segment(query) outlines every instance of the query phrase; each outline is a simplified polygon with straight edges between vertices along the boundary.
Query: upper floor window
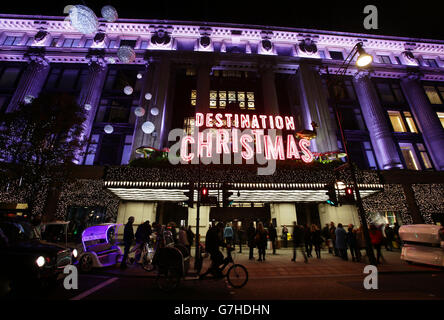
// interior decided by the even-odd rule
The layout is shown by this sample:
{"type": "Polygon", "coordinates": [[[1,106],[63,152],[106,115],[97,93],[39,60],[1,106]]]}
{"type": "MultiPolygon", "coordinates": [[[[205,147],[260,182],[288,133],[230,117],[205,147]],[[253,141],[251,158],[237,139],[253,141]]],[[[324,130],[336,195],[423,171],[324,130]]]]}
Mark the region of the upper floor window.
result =
{"type": "Polygon", "coordinates": [[[412,116],[410,112],[406,111],[400,112],[402,111],[388,111],[389,116],[394,132],[407,132],[418,133],[415,123],[412,116]],[[407,126],[404,124],[407,123],[407,126]]]}
{"type": "Polygon", "coordinates": [[[344,60],[343,53],[339,51],[329,51],[331,59],[336,60],[344,60]]]}
{"type": "Polygon", "coordinates": [[[435,59],[423,59],[424,63],[424,65],[430,67],[437,68],[439,67],[435,59]]]}
{"type": "Polygon", "coordinates": [[[444,129],[444,112],[437,112],[437,115],[444,129]]]}
{"type": "Polygon", "coordinates": [[[405,101],[400,87],[398,83],[390,82],[376,82],[376,86],[382,103],[395,104],[404,103],[405,101]]]}
{"type": "Polygon", "coordinates": [[[378,57],[379,63],[386,64],[392,64],[390,57],[391,56],[383,55],[378,55],[378,57]]]}
{"type": "Polygon", "coordinates": [[[66,38],[65,40],[64,38],[63,44],[62,46],[66,48],[77,47],[79,46],[80,40],[81,39],[66,38]]]}
{"type": "MultiPolygon", "coordinates": [[[[231,90],[210,90],[210,96],[209,107],[212,109],[224,109],[228,106],[232,105],[236,105],[242,110],[255,110],[255,92],[250,92],[231,90]]],[[[196,106],[197,98],[197,90],[191,90],[191,97],[190,101],[192,106],[196,106]]]]}
{"type": "Polygon", "coordinates": [[[429,169],[433,168],[432,164],[426,150],[424,145],[421,143],[417,143],[416,145],[422,160],[424,164],[425,169],[429,169]]]}
{"type": "Polygon", "coordinates": [[[7,36],[4,41],[3,44],[3,45],[8,46],[15,46],[19,45],[20,42],[22,38],[22,36],[7,36]]]}
{"type": "Polygon", "coordinates": [[[135,48],[137,41],[135,40],[121,40],[120,42],[120,46],[128,46],[130,47],[135,48]]]}
{"type": "Polygon", "coordinates": [[[21,68],[19,67],[5,67],[0,69],[0,88],[14,88],[18,80],[19,76],[21,72],[21,68]]]}
{"type": "Polygon", "coordinates": [[[421,170],[421,167],[412,144],[410,143],[399,143],[400,148],[405,162],[406,168],[412,170],[421,170]]]}
{"type": "Polygon", "coordinates": [[[45,86],[45,90],[52,90],[75,91],[80,90],[80,89],[86,78],[88,73],[88,69],[70,68],[59,67],[55,66],[57,67],[52,67],[45,86]]]}
{"type": "Polygon", "coordinates": [[[439,86],[423,85],[424,89],[427,96],[431,104],[443,104],[444,98],[443,100],[444,94],[444,86],[439,86]]]}

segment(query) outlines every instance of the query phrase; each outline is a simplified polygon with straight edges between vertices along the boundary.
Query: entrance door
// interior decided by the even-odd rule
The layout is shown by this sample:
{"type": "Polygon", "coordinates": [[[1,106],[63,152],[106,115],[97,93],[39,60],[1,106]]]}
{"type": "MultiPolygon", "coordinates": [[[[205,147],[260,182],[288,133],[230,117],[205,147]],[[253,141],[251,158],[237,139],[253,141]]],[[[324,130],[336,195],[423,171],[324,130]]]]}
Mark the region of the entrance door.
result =
{"type": "Polygon", "coordinates": [[[268,224],[271,220],[270,207],[232,207],[224,208],[212,207],[210,210],[210,221],[222,222],[227,223],[232,223],[236,221],[241,222],[242,226],[247,227],[251,221],[256,222],[261,220],[264,224],[268,224]]]}

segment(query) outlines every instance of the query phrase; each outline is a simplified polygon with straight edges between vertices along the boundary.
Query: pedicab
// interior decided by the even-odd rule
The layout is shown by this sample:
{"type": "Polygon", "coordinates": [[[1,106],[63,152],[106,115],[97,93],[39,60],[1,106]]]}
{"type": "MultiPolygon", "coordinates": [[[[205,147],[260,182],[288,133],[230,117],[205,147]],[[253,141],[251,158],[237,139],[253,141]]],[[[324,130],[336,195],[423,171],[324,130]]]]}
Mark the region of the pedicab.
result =
{"type": "Polygon", "coordinates": [[[190,264],[190,254],[187,248],[180,244],[175,244],[170,231],[163,230],[158,236],[157,247],[153,259],[152,264],[156,267],[157,271],[156,283],[159,288],[164,291],[170,291],[176,288],[180,282],[181,278],[185,277],[188,272],[190,264]]]}

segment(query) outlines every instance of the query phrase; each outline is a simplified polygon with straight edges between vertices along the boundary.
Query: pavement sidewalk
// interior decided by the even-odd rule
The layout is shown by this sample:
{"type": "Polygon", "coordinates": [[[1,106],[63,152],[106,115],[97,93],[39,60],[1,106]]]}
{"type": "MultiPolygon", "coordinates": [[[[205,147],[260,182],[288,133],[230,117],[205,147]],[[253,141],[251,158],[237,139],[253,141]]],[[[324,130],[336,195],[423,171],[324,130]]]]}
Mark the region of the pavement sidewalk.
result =
{"type": "MultiPolygon", "coordinates": [[[[248,260],[248,247],[243,247],[242,253],[238,253],[238,247],[233,252],[233,258],[235,262],[243,265],[247,268],[250,279],[258,279],[273,278],[335,276],[362,275],[364,268],[368,263],[368,259],[364,259],[360,262],[345,261],[328,253],[327,249],[321,252],[321,259],[313,258],[309,258],[308,263],[304,263],[300,249],[297,253],[296,263],[291,261],[292,255],[292,248],[286,248],[278,249],[275,255],[271,254],[271,250],[267,250],[266,261],[248,260]]],[[[400,259],[400,255],[401,251],[399,249],[392,252],[383,250],[383,256],[385,260],[378,268],[378,273],[429,273],[444,272],[441,268],[431,266],[414,264],[409,265],[404,261],[400,259]]],[[[149,272],[145,271],[140,265],[133,265],[122,271],[118,266],[96,270],[97,273],[102,273],[120,277],[156,277],[155,271],[149,272]]],[[[189,275],[192,277],[196,275],[193,269],[194,263],[194,257],[191,258],[189,275]]],[[[210,258],[204,259],[203,271],[207,269],[210,263],[210,258]]],[[[257,249],[254,253],[257,259],[257,249]]],[[[193,248],[191,253],[194,254],[193,248]]],[[[222,252],[226,255],[226,251],[222,252]]]]}

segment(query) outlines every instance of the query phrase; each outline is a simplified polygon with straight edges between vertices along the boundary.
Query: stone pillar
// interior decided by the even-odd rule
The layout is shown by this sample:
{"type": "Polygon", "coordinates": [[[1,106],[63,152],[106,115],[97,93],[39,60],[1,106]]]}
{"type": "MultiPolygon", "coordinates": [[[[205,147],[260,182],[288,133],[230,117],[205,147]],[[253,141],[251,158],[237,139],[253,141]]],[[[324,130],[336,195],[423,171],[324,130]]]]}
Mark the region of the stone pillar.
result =
{"type": "Polygon", "coordinates": [[[425,143],[437,170],[444,170],[444,130],[438,118],[436,113],[425,94],[423,89],[419,81],[419,76],[416,74],[411,74],[401,79],[401,86],[411,108],[412,112],[420,127],[425,143]]]}
{"type": "Polygon", "coordinates": [[[264,105],[264,110],[267,115],[279,115],[279,108],[276,89],[275,82],[275,76],[274,72],[273,67],[269,65],[260,66],[260,71],[262,82],[263,101],[264,105]]]}
{"type": "Polygon", "coordinates": [[[196,92],[197,90],[196,112],[205,113],[209,111],[210,95],[210,78],[211,64],[207,62],[203,62],[198,66],[197,75],[197,81],[196,92]]]}
{"type": "Polygon", "coordinates": [[[26,69],[21,77],[13,96],[5,112],[12,112],[18,109],[19,104],[24,102],[25,97],[29,95],[35,98],[39,95],[42,89],[49,72],[50,68],[49,62],[45,58],[42,54],[31,53],[26,55],[30,61],[26,69]]]}
{"type": "MultiPolygon", "coordinates": [[[[137,158],[136,149],[144,145],[144,138],[147,141],[148,137],[142,130],[141,127],[144,122],[148,120],[150,114],[150,110],[152,103],[152,99],[147,101],[144,94],[149,93],[154,94],[150,91],[153,87],[154,73],[155,66],[154,63],[149,63],[145,72],[142,79],[143,82],[142,91],[139,102],[139,106],[144,108],[145,112],[144,116],[140,117],[136,117],[135,125],[134,128],[132,146],[130,160],[131,161],[137,158]]],[[[145,141],[147,143],[149,142],[145,141]]]]}
{"type": "Polygon", "coordinates": [[[368,72],[358,72],[358,73],[353,80],[355,88],[360,104],[363,116],[369,132],[370,137],[380,168],[384,170],[398,168],[402,168],[402,165],[396,145],[393,138],[391,130],[386,117],[386,112],[380,104],[377,93],[370,79],[368,72]]]}
{"type": "MultiPolygon", "coordinates": [[[[106,79],[107,69],[107,65],[102,55],[92,55],[87,57],[90,59],[88,63],[89,67],[88,75],[81,89],[78,100],[79,105],[82,107],[89,105],[89,111],[86,108],[87,116],[83,124],[83,132],[81,136],[81,140],[87,140],[89,139],[99,104],[103,87],[106,79]]],[[[78,158],[80,159],[79,163],[82,163],[86,157],[84,154],[80,154],[78,158]]]]}
{"type": "Polygon", "coordinates": [[[301,104],[301,108],[303,111],[303,121],[305,128],[303,129],[313,130],[311,123],[313,121],[319,126],[317,129],[317,137],[311,141],[313,148],[312,150],[320,153],[324,152],[337,151],[338,149],[336,124],[330,113],[328,101],[328,94],[322,85],[321,77],[315,66],[302,63],[299,68],[298,74],[300,86],[301,104]]]}
{"type": "Polygon", "coordinates": [[[424,219],[416,202],[415,198],[415,194],[414,192],[411,184],[403,184],[402,186],[406,199],[406,203],[408,210],[409,213],[412,218],[413,225],[414,224],[422,224],[424,223],[424,219]]]}

